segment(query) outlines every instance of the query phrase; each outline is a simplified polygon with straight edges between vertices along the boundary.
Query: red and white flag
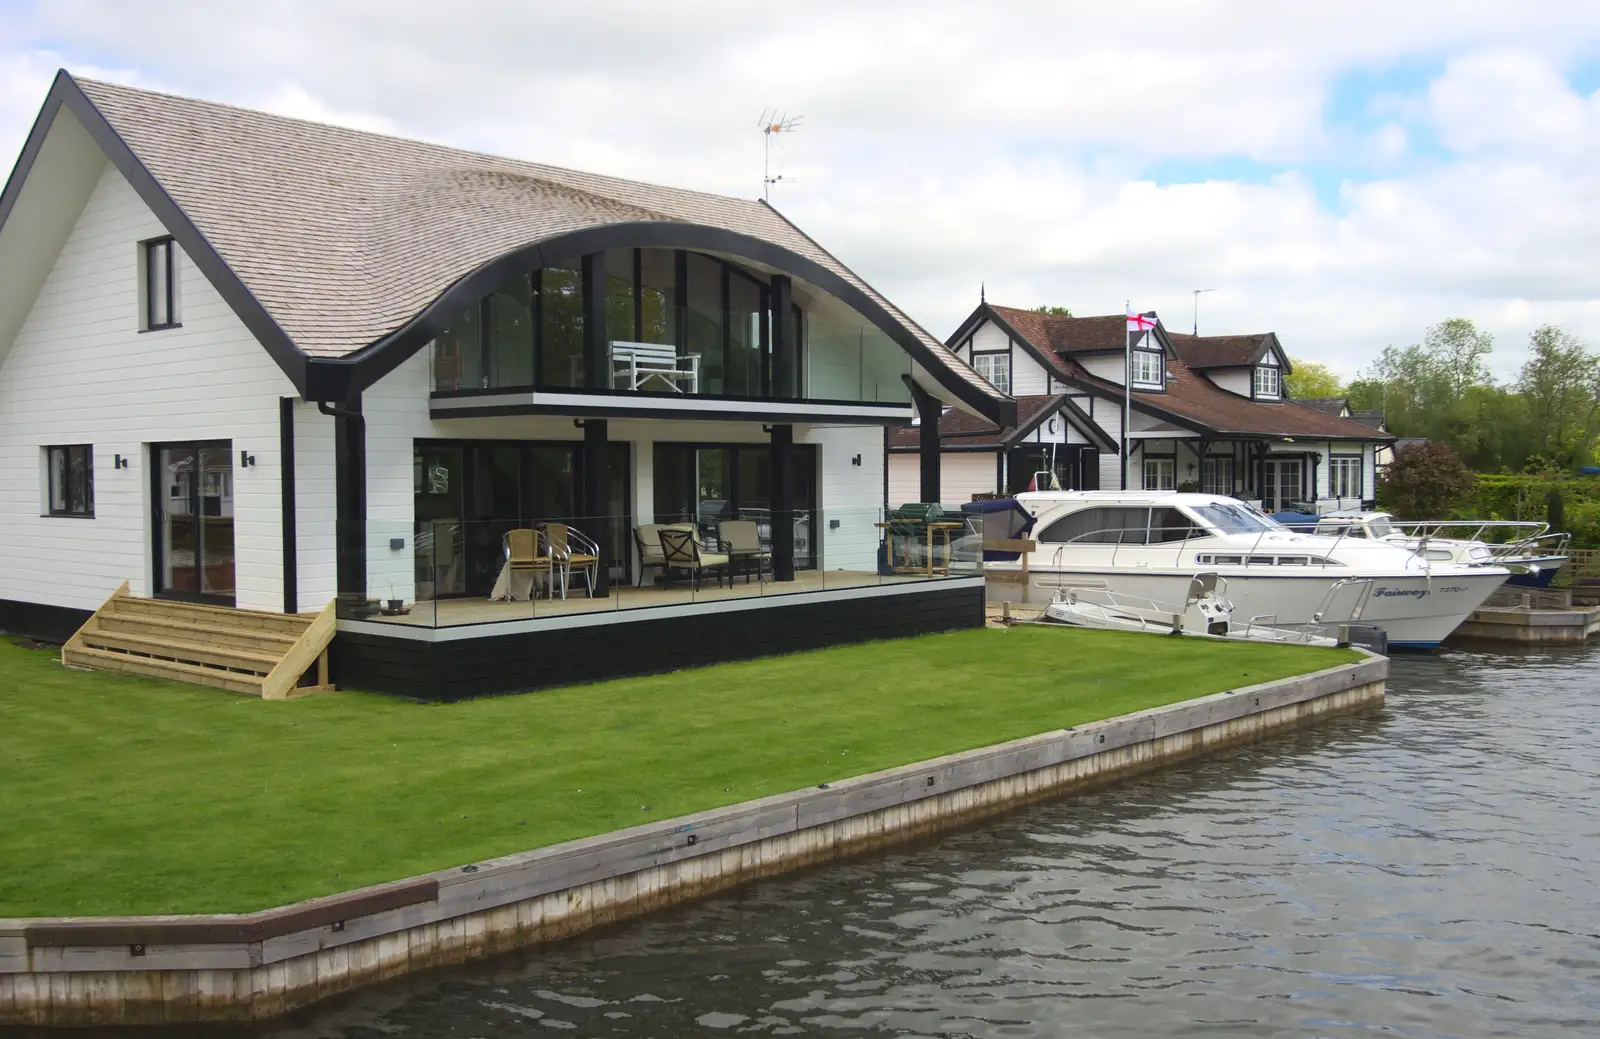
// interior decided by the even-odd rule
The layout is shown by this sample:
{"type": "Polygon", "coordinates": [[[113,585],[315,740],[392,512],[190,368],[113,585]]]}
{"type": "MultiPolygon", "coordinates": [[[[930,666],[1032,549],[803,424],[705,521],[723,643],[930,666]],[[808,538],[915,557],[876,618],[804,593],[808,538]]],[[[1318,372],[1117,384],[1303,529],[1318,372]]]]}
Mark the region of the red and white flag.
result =
{"type": "Polygon", "coordinates": [[[1156,325],[1156,318],[1133,312],[1130,304],[1127,308],[1127,331],[1131,332],[1152,330],[1156,325]]]}

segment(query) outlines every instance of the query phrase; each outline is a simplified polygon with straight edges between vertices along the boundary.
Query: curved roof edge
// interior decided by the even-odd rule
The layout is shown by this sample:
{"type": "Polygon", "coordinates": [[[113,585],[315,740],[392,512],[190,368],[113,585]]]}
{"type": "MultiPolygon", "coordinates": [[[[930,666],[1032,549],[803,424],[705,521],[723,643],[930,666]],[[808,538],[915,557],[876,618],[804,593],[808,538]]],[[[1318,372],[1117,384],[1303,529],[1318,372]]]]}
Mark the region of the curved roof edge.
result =
{"type": "Polygon", "coordinates": [[[640,221],[602,224],[552,236],[495,257],[459,279],[401,328],[345,358],[309,358],[309,390],[316,390],[316,399],[339,399],[370,386],[436,338],[467,307],[498,290],[510,278],[586,254],[624,248],[676,248],[722,253],[758,262],[806,280],[849,305],[902,348],[941,388],[986,418],[1006,426],[1015,421],[1015,403],[1009,398],[987,394],[949,368],[915,333],[863,290],[819,263],[770,241],[722,228],[677,221],[640,221]]]}

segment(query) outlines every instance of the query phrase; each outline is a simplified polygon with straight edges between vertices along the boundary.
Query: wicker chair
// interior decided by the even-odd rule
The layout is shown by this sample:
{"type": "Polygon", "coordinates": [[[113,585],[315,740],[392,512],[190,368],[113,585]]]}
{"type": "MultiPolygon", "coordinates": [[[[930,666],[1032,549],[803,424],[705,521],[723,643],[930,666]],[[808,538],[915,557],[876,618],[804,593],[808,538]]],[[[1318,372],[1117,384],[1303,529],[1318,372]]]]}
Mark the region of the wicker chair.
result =
{"type": "MultiPolygon", "coordinates": [[[[514,579],[517,574],[528,573],[533,583],[529,597],[536,593],[538,577],[542,574],[553,588],[553,559],[549,554],[540,552],[540,538],[537,531],[530,529],[512,529],[505,534],[503,544],[510,579],[514,579]]],[[[508,586],[507,599],[514,598],[514,594],[508,586]]]]}

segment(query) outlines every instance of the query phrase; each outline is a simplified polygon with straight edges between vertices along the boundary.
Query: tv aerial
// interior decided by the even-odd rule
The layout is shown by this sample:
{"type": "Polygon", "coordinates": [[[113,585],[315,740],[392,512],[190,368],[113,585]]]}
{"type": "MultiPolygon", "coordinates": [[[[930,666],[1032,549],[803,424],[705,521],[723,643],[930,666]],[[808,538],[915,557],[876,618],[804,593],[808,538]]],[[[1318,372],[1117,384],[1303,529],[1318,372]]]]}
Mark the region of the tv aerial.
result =
{"type": "MultiPolygon", "coordinates": [[[[785,182],[786,178],[781,174],[774,176],[771,172],[770,159],[774,137],[781,134],[796,132],[803,116],[790,116],[775,109],[764,111],[758,126],[764,137],[763,201],[770,200],[770,186],[776,183],[785,182]]],[[[787,178],[791,183],[795,178],[787,178]]]]}

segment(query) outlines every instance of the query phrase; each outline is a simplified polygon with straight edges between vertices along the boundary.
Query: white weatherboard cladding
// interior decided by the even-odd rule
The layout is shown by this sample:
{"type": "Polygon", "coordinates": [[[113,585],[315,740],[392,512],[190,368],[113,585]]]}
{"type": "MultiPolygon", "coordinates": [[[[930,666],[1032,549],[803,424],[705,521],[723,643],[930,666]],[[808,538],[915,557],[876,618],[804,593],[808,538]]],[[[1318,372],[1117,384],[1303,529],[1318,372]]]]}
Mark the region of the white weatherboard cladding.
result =
{"type": "Polygon", "coordinates": [[[1252,395],[1253,368],[1242,369],[1214,370],[1204,374],[1216,385],[1227,391],[1247,398],[1252,395]]]}
{"type": "Polygon", "coordinates": [[[970,364],[972,352],[1009,351],[1011,359],[1011,396],[1044,395],[1054,391],[1055,385],[1049,373],[1022,345],[1014,345],[1006,332],[986,318],[971,335],[971,352],[963,347],[956,352],[970,364]]]}
{"type": "Polygon", "coordinates": [[[1076,358],[1085,370],[1091,374],[1105,380],[1113,382],[1120,386],[1124,383],[1124,370],[1126,362],[1126,355],[1122,353],[1080,355],[1076,358]]]}
{"type": "MultiPolygon", "coordinates": [[[[126,579],[135,595],[150,593],[152,536],[149,443],[220,438],[232,441],[237,602],[240,607],[275,611],[282,608],[279,398],[296,394],[286,377],[186,256],[179,256],[182,327],[150,333],[138,332],[137,242],[167,233],[117,170],[105,166],[0,366],[0,499],[8,549],[0,559],[0,598],[82,609],[96,608],[126,579]],[[93,443],[94,519],[41,518],[40,448],[47,444],[93,443]],[[239,451],[255,456],[254,466],[239,468],[239,451]],[[126,469],[113,467],[118,453],[131,461],[126,469]]],[[[320,607],[318,582],[303,581],[300,608],[320,607]]]]}
{"type": "MultiPolygon", "coordinates": [[[[946,452],[941,455],[940,496],[944,504],[961,504],[971,501],[974,494],[997,492],[997,474],[996,452],[975,451],[971,452],[946,452]]],[[[907,503],[919,502],[921,498],[920,473],[920,456],[914,452],[896,452],[889,459],[889,505],[891,509],[907,503]]]]}
{"type": "MultiPolygon", "coordinates": [[[[368,593],[373,597],[415,599],[413,450],[415,439],[452,439],[581,441],[584,433],[569,416],[522,416],[434,419],[429,412],[428,351],[421,351],[370,387],[363,395],[367,458],[368,593]],[[403,541],[400,549],[390,547],[395,538],[403,541]]],[[[822,529],[822,566],[831,569],[875,569],[883,480],[882,427],[796,426],[795,442],[817,445],[819,522],[822,529]]],[[[655,442],[740,443],[766,444],[771,441],[759,422],[638,419],[610,419],[607,430],[609,441],[629,443],[634,522],[647,522],[653,510],[653,447],[655,442]]]]}

